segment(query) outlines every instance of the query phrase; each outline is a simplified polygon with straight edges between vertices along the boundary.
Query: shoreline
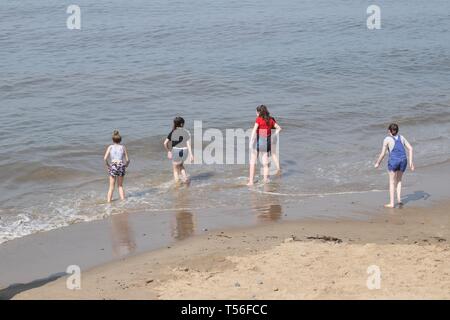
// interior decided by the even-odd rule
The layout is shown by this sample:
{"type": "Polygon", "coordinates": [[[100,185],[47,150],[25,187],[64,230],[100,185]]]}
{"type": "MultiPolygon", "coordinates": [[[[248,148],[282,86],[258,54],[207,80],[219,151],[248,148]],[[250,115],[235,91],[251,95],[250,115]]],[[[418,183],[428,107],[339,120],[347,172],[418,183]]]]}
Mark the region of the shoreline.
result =
{"type": "Polygon", "coordinates": [[[65,277],[46,284],[41,287],[19,293],[13,299],[317,299],[363,299],[450,298],[450,219],[447,213],[450,207],[450,202],[444,202],[432,208],[405,208],[396,212],[379,215],[368,221],[344,220],[337,221],[315,220],[292,222],[282,222],[253,227],[213,231],[184,240],[168,247],[116,261],[82,272],[82,290],[72,291],[65,288],[65,277]],[[379,265],[382,273],[381,290],[370,290],[366,287],[367,269],[371,265],[379,265]]]}
{"type": "MultiPolygon", "coordinates": [[[[74,224],[70,226],[9,241],[0,245],[0,299],[7,299],[23,291],[43,285],[65,275],[67,267],[71,265],[78,265],[82,271],[89,270],[151,252],[156,252],[162,248],[177,246],[214,232],[223,231],[229,232],[264,227],[278,229],[278,225],[295,224],[305,224],[314,229],[312,222],[326,226],[344,222],[352,223],[357,228],[366,228],[369,224],[357,227],[357,223],[373,221],[387,215],[393,214],[392,218],[413,210],[424,212],[438,208],[449,201],[445,188],[441,182],[450,177],[447,163],[437,167],[422,169],[414,178],[415,183],[407,183],[404,195],[406,206],[402,209],[389,210],[381,208],[388,194],[384,192],[349,194],[310,198],[300,202],[291,203],[287,201],[279,202],[280,198],[272,195],[265,196],[245,207],[214,208],[191,211],[182,209],[152,214],[144,212],[132,212],[109,216],[101,220],[74,224]]],[[[347,232],[352,233],[349,227],[347,232]]]]}
{"type": "Polygon", "coordinates": [[[337,299],[450,298],[449,263],[450,158],[449,27],[450,1],[410,1],[406,7],[401,1],[335,2],[331,7],[328,1],[212,1],[206,2],[122,1],[67,3],[51,0],[44,4],[7,1],[0,12],[2,69],[0,86],[1,116],[0,166],[3,180],[0,189],[0,300],[45,298],[70,299],[337,299]],[[126,149],[127,166],[124,184],[125,195],[115,187],[113,199],[107,194],[112,185],[107,163],[124,156],[108,154],[111,144],[119,141],[126,149]],[[396,150],[409,165],[397,192],[401,209],[387,205],[393,175],[388,171],[396,150]],[[190,183],[175,183],[173,157],[167,157],[168,147],[187,146],[194,161],[184,161],[190,183]],[[68,291],[64,283],[72,270],[82,270],[82,291],[68,291]],[[366,284],[368,270],[381,269],[382,287],[371,291],[366,284]],[[270,130],[273,154],[259,154],[270,130]],[[270,159],[269,176],[264,179],[266,155],[270,159]],[[247,186],[249,176],[256,173],[254,187],[247,186]],[[255,138],[258,164],[253,167],[255,138]],[[188,130],[175,140],[177,128],[188,130]],[[393,146],[392,133],[402,137],[393,146]]]}

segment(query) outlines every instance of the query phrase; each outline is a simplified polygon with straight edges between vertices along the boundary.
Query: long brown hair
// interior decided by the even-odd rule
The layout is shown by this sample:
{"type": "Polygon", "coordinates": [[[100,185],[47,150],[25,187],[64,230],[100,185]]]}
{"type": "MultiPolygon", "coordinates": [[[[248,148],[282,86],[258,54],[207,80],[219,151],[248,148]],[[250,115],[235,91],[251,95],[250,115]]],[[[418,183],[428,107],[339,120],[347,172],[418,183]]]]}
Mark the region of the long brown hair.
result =
{"type": "Polygon", "coordinates": [[[173,131],[180,127],[183,127],[185,123],[185,120],[181,117],[175,117],[173,121],[173,125],[172,129],[173,131]]]}
{"type": "Polygon", "coordinates": [[[256,108],[256,109],[260,117],[264,119],[269,127],[270,124],[270,121],[271,117],[269,112],[266,106],[265,105],[261,105],[256,108]]]}

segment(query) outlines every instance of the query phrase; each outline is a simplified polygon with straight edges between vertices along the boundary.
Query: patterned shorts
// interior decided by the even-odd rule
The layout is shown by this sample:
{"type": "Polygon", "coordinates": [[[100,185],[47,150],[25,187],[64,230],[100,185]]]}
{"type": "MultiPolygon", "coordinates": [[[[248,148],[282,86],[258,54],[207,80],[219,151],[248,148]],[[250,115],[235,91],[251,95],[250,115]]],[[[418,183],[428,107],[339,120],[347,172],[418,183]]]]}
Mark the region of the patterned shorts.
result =
{"type": "Polygon", "coordinates": [[[126,167],[124,163],[120,162],[115,162],[111,164],[109,168],[109,175],[113,177],[121,177],[125,176],[126,171],[126,167]]]}

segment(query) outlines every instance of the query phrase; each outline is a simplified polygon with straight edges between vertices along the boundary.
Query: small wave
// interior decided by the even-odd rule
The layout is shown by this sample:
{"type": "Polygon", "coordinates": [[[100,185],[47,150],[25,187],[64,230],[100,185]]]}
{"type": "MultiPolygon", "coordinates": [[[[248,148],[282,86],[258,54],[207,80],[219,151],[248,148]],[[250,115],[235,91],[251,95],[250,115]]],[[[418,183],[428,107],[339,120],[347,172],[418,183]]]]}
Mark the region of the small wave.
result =
{"type": "MultiPolygon", "coordinates": [[[[18,214],[11,213],[6,215],[2,215],[0,221],[0,244],[13,240],[41,232],[46,232],[66,227],[74,224],[101,220],[114,215],[126,213],[149,212],[154,214],[170,212],[188,211],[192,212],[198,210],[218,208],[215,204],[196,206],[185,206],[164,208],[160,207],[147,207],[153,203],[143,198],[130,198],[119,204],[110,204],[100,201],[97,198],[85,205],[83,201],[79,200],[74,203],[64,203],[60,201],[56,203],[50,203],[45,211],[47,214],[42,214],[43,208],[37,210],[34,208],[29,208],[18,214]],[[132,206],[137,203],[139,206],[132,206]],[[145,208],[141,207],[146,204],[145,208]]],[[[221,207],[228,207],[226,204],[221,207]]]]}
{"type": "Polygon", "coordinates": [[[20,165],[15,165],[14,170],[18,173],[14,178],[14,182],[18,183],[35,182],[62,182],[82,176],[86,175],[85,171],[59,166],[46,165],[34,164],[24,164],[20,165]]]}
{"type": "Polygon", "coordinates": [[[424,168],[430,168],[442,166],[446,165],[450,165],[450,158],[446,158],[448,159],[439,160],[429,164],[425,164],[420,167],[424,168]]]}
{"type": "Polygon", "coordinates": [[[440,113],[435,113],[425,114],[407,117],[400,117],[397,121],[403,126],[425,125],[432,124],[434,125],[439,124],[445,124],[450,122],[450,112],[444,112],[440,113]]]}
{"type": "Polygon", "coordinates": [[[439,124],[446,123],[450,122],[450,107],[449,103],[419,103],[411,108],[414,112],[407,115],[399,118],[398,121],[403,125],[429,124],[439,124]]]}
{"type": "MultiPolygon", "coordinates": [[[[408,107],[408,112],[404,113],[404,115],[397,118],[394,120],[402,126],[409,126],[422,125],[450,123],[450,103],[419,103],[409,108],[408,107]]],[[[381,123],[377,122],[369,125],[366,125],[365,128],[369,132],[376,131],[387,128],[388,123],[381,123]]]]}
{"type": "Polygon", "coordinates": [[[298,197],[322,197],[338,195],[362,194],[368,193],[381,192],[385,192],[388,190],[381,190],[377,189],[362,191],[347,191],[339,192],[317,193],[285,193],[275,192],[265,191],[261,190],[251,189],[252,191],[264,194],[276,195],[277,196],[298,197]]]}
{"type": "Polygon", "coordinates": [[[103,219],[108,216],[119,213],[123,213],[124,209],[120,206],[111,206],[100,200],[99,196],[95,194],[89,194],[82,197],[73,199],[62,198],[57,201],[52,201],[48,203],[37,206],[21,209],[19,213],[9,212],[6,214],[2,214],[0,221],[0,243],[23,237],[32,234],[57,229],[81,222],[86,222],[103,219]]]}

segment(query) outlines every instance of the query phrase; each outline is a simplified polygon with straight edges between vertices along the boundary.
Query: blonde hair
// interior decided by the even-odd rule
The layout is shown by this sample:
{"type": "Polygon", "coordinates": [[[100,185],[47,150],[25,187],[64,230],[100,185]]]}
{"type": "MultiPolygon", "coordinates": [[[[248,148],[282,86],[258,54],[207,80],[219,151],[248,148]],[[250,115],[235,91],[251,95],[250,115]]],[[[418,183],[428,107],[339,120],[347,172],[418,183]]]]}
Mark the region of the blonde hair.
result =
{"type": "Polygon", "coordinates": [[[112,135],[112,139],[114,143],[120,143],[122,139],[122,138],[118,130],[114,130],[112,135]]]}

